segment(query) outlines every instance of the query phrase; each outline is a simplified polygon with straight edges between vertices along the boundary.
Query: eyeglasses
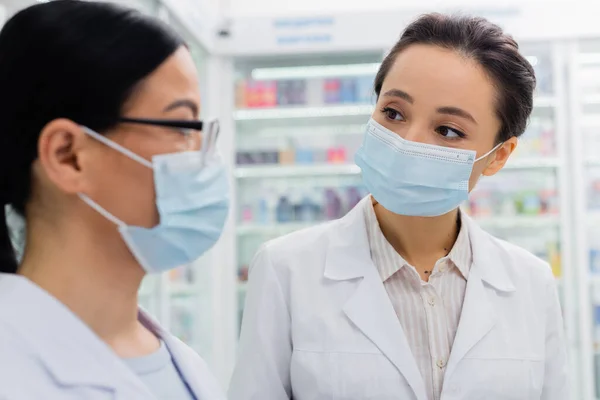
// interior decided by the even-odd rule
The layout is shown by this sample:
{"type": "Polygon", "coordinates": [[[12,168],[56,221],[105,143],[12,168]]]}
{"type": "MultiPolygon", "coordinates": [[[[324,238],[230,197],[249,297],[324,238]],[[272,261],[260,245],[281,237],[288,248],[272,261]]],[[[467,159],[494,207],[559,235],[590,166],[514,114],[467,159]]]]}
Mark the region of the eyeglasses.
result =
{"type": "Polygon", "coordinates": [[[210,119],[206,121],[196,120],[181,120],[159,119],[150,119],[128,118],[122,117],[119,121],[123,123],[128,123],[149,125],[166,127],[174,129],[181,133],[185,141],[185,150],[197,150],[198,140],[201,140],[200,151],[205,155],[214,153],[216,147],[216,143],[220,130],[220,125],[218,119],[210,119]]]}

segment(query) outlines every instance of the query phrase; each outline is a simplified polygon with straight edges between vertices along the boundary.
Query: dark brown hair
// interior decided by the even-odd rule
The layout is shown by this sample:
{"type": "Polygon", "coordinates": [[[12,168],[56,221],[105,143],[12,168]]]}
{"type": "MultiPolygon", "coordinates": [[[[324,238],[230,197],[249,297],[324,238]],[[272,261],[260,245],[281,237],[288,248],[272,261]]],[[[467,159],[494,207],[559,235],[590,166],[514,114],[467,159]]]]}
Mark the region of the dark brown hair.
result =
{"type": "Polygon", "coordinates": [[[390,70],[398,54],[409,46],[415,44],[433,45],[456,51],[460,54],[476,61],[482,66],[494,83],[498,94],[496,112],[502,125],[497,137],[497,142],[502,142],[514,136],[518,137],[524,132],[533,107],[533,94],[536,83],[533,67],[519,51],[518,43],[510,36],[504,33],[500,27],[483,18],[464,16],[449,16],[436,13],[430,13],[422,16],[408,26],[403,33],[400,39],[385,58],[381,65],[374,82],[374,90],[379,98],[383,82],[390,70]]]}

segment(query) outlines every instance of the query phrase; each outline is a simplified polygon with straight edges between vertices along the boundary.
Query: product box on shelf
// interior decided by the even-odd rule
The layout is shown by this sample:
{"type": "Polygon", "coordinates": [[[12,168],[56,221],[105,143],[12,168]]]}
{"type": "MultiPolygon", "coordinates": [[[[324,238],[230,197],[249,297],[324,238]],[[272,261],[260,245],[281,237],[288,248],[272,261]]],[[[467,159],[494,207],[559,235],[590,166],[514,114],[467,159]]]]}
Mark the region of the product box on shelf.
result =
{"type": "Polygon", "coordinates": [[[484,178],[479,182],[478,187],[470,194],[468,205],[471,212],[475,217],[506,216],[531,216],[551,214],[556,215],[559,211],[559,198],[556,183],[556,176],[552,173],[532,171],[524,172],[518,172],[519,178],[515,179],[514,171],[502,173],[490,178],[484,178]]]}
{"type": "Polygon", "coordinates": [[[300,223],[313,223],[340,218],[353,208],[363,197],[367,195],[367,191],[360,185],[351,185],[347,186],[318,186],[299,188],[288,188],[277,190],[261,188],[260,194],[253,197],[244,199],[240,207],[239,216],[239,224],[244,225],[259,225],[300,223]]]}
{"type": "Polygon", "coordinates": [[[285,79],[268,81],[264,80],[240,79],[236,82],[236,105],[237,109],[297,106],[305,105],[310,106],[345,104],[372,104],[374,100],[373,84],[375,76],[369,75],[352,77],[337,78],[285,79]]]}

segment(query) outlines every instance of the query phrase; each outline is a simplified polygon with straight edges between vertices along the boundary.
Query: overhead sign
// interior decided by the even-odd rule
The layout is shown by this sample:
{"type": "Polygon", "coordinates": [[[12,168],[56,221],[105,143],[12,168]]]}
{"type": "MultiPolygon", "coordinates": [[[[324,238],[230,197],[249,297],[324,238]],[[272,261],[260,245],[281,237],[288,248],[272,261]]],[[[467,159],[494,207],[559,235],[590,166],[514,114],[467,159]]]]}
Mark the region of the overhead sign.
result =
{"type": "Polygon", "coordinates": [[[517,39],[531,41],[580,37],[600,37],[600,26],[597,22],[597,16],[600,12],[600,1],[593,5],[574,7],[567,2],[555,3],[526,3],[522,5],[491,6],[455,6],[433,9],[419,8],[353,13],[276,18],[258,17],[237,18],[232,20],[230,37],[216,41],[214,50],[219,53],[234,55],[263,55],[289,53],[296,53],[364,51],[378,51],[390,48],[398,38],[404,28],[413,20],[421,14],[433,11],[454,13],[458,12],[482,16],[498,24],[517,39]]]}

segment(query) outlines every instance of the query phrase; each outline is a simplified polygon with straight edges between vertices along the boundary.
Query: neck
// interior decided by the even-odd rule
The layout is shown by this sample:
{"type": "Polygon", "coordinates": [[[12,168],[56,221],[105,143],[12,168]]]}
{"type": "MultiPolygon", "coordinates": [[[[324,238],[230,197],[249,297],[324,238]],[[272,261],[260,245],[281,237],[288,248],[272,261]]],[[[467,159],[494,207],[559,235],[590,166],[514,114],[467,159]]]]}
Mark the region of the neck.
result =
{"type": "Polygon", "coordinates": [[[458,209],[437,217],[417,217],[394,214],[375,202],[374,207],[381,231],[388,241],[401,256],[421,273],[421,269],[430,271],[436,261],[448,254],[456,241],[459,232],[458,215],[458,209]]]}
{"type": "Polygon", "coordinates": [[[147,330],[138,321],[137,293],[145,273],[131,255],[113,226],[106,229],[92,230],[74,222],[69,226],[51,227],[39,221],[29,225],[27,243],[22,264],[18,272],[45,290],[66,306],[119,355],[123,357],[132,357],[150,352],[158,343],[155,337],[149,338],[147,330]]]}

